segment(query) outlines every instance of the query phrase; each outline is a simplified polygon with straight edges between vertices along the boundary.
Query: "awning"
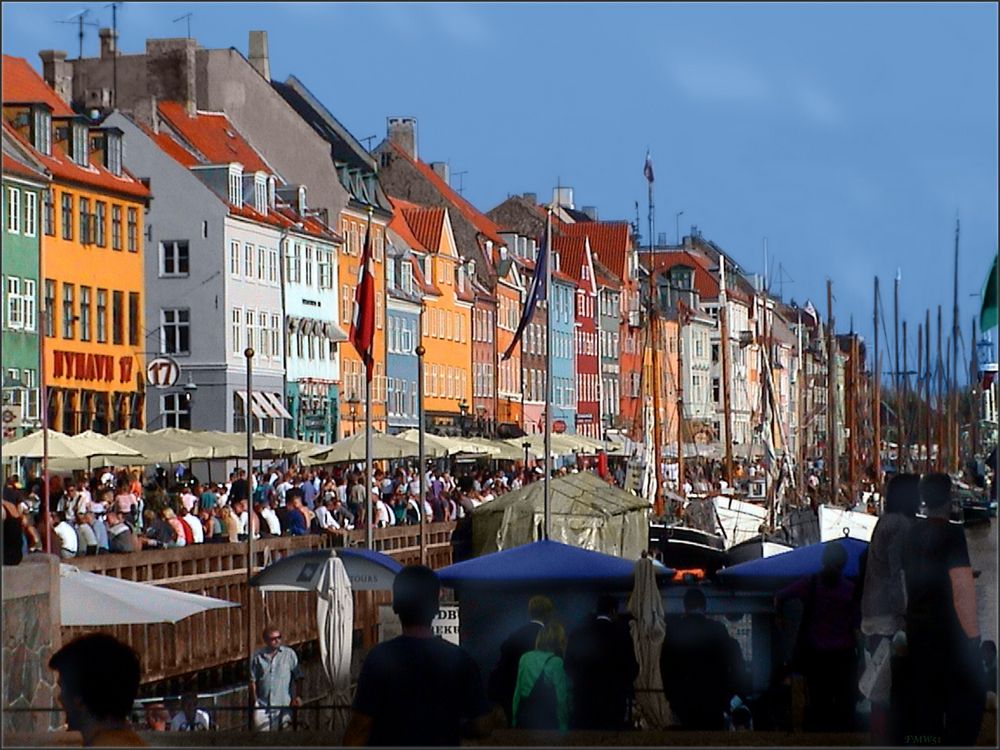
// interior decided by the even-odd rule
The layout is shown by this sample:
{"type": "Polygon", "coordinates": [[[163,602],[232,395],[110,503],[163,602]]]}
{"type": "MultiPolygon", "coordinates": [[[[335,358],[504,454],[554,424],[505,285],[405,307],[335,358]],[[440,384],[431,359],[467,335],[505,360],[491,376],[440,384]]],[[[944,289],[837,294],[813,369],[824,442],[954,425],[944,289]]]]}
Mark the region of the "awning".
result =
{"type": "MultiPolygon", "coordinates": [[[[259,394],[255,391],[253,395],[254,397],[249,405],[253,415],[259,419],[269,418],[271,415],[261,406],[257,397],[259,394]]],[[[247,403],[247,394],[245,390],[237,390],[236,393],[242,400],[245,408],[247,403]]]]}
{"type": "Polygon", "coordinates": [[[270,392],[261,392],[261,396],[267,401],[274,412],[276,418],[287,419],[291,419],[292,415],[286,409],[278,395],[270,392]]]}

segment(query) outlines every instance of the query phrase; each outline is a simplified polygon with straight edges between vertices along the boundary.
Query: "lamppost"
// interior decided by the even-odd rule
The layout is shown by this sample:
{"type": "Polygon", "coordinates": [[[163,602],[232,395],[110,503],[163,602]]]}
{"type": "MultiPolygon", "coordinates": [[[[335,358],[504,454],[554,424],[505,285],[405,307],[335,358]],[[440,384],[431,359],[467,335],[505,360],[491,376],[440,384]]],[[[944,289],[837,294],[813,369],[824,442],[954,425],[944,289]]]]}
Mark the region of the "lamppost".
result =
{"type": "Polygon", "coordinates": [[[348,405],[351,418],[352,430],[352,435],[356,434],[356,423],[357,411],[359,402],[355,396],[353,394],[345,401],[348,405]]]}
{"type": "Polygon", "coordinates": [[[486,407],[480,404],[475,407],[477,415],[477,429],[481,437],[484,437],[486,432],[486,418],[485,420],[486,407]]]}
{"type": "Polygon", "coordinates": [[[528,463],[529,455],[529,450],[531,446],[531,443],[526,441],[522,443],[522,447],[524,450],[524,468],[526,474],[527,472],[528,463]]]}
{"type": "Polygon", "coordinates": [[[466,418],[469,408],[467,403],[464,398],[459,402],[460,416],[460,420],[459,425],[462,436],[465,436],[466,428],[466,418]]]}

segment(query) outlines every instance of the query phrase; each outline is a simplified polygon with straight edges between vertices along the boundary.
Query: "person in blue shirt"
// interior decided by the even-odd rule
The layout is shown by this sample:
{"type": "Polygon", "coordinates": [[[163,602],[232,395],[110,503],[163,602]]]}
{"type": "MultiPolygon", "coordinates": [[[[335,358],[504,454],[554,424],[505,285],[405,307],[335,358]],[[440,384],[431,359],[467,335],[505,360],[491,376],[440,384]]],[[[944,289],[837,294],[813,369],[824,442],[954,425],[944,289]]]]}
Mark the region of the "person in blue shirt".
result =
{"type": "Polygon", "coordinates": [[[308,526],[305,519],[305,515],[302,511],[302,502],[303,494],[301,489],[296,487],[289,490],[286,494],[286,503],[287,511],[286,515],[287,531],[291,536],[300,536],[308,533],[308,526]]]}

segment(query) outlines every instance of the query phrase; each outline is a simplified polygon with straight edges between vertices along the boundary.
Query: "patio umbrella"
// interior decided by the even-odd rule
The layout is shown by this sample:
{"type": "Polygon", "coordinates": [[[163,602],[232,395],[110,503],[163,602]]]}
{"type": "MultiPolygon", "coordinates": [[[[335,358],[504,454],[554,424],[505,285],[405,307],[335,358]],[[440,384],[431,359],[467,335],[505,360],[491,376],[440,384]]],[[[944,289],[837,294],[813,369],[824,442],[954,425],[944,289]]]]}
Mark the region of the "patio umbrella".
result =
{"type": "Polygon", "coordinates": [[[159,586],[81,571],[73,565],[61,564],[59,596],[62,626],[91,626],[124,625],[169,622],[174,623],[198,613],[212,609],[239,606],[235,603],[197,594],[179,591],[159,586]]]}
{"type": "MultiPolygon", "coordinates": [[[[328,557],[322,569],[318,583],[317,617],[321,662],[332,687],[332,701],[335,706],[345,706],[351,703],[351,662],[353,639],[353,603],[352,588],[342,559],[338,557],[328,557]]],[[[347,708],[334,709],[331,728],[335,736],[341,736],[346,729],[349,713],[347,708]]]]}
{"type": "Polygon", "coordinates": [[[485,453],[495,460],[502,460],[515,461],[523,459],[523,449],[519,446],[515,446],[505,441],[474,437],[463,438],[463,442],[475,447],[481,453],[485,453]]]}
{"type": "Polygon", "coordinates": [[[342,561],[353,591],[391,590],[394,577],[403,568],[396,560],[384,554],[366,549],[338,548],[306,551],[289,555],[270,564],[253,576],[251,585],[267,592],[276,591],[318,591],[323,581],[323,572],[328,560],[335,557],[342,561]]]}
{"type": "Polygon", "coordinates": [[[115,441],[139,451],[142,455],[142,460],[136,462],[146,464],[162,463],[171,464],[182,463],[195,459],[211,457],[211,449],[198,446],[178,436],[164,435],[160,434],[154,435],[141,429],[127,429],[112,433],[110,437],[115,441]]]}
{"type": "MultiPolygon", "coordinates": [[[[48,430],[48,458],[53,459],[77,459],[82,461],[109,451],[120,457],[136,457],[140,454],[132,449],[101,436],[101,442],[84,436],[72,437],[58,431],[48,430]]],[[[2,453],[5,458],[24,458],[41,459],[43,455],[43,432],[39,430],[21,438],[3,444],[2,453]]]]}
{"type": "MultiPolygon", "coordinates": [[[[425,444],[425,452],[428,447],[433,447],[440,452],[450,455],[466,452],[467,446],[463,445],[465,441],[460,439],[443,436],[428,434],[425,432],[424,436],[425,444]]],[[[415,429],[408,429],[395,436],[418,445],[419,439],[419,430],[415,429]]]]}
{"type": "Polygon", "coordinates": [[[775,555],[742,563],[717,571],[717,578],[726,585],[767,590],[775,590],[803,576],[819,573],[822,568],[822,555],[826,544],[840,544],[844,546],[849,558],[843,570],[843,575],[848,578],[857,577],[859,573],[859,562],[861,555],[868,547],[868,543],[857,539],[847,537],[797,548],[775,555]]]}
{"type": "Polygon", "coordinates": [[[634,618],[629,624],[636,656],[640,670],[635,682],[636,703],[643,729],[663,729],[672,723],[671,711],[662,689],[663,685],[659,664],[659,657],[666,630],[663,601],[657,584],[653,560],[645,555],[635,564],[635,581],[628,603],[628,610],[634,618]]]}
{"type": "MultiPolygon", "coordinates": [[[[331,446],[324,446],[313,452],[302,457],[302,464],[306,466],[361,461],[365,459],[365,432],[360,432],[331,446]]],[[[417,444],[397,437],[378,432],[372,435],[372,458],[376,460],[385,460],[417,456],[417,444]]],[[[432,457],[445,454],[445,452],[429,445],[426,448],[426,455],[432,457]]]]}

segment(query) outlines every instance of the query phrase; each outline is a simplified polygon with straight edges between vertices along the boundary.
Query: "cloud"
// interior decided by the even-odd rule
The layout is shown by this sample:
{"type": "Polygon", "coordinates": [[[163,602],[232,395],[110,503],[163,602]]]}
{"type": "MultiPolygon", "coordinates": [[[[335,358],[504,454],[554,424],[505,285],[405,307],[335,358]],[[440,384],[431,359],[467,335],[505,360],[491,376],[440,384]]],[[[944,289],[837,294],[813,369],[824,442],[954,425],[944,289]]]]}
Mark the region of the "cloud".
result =
{"type": "Polygon", "coordinates": [[[767,80],[746,64],[733,61],[725,61],[717,58],[699,59],[687,58],[668,62],[668,73],[675,84],[693,98],[721,102],[739,102],[760,101],[766,99],[770,94],[771,87],[767,80]]]}
{"type": "Polygon", "coordinates": [[[817,84],[802,82],[793,85],[791,89],[792,101],[802,115],[818,124],[826,126],[832,126],[840,124],[843,119],[843,114],[839,105],[831,95],[817,84]]]}

